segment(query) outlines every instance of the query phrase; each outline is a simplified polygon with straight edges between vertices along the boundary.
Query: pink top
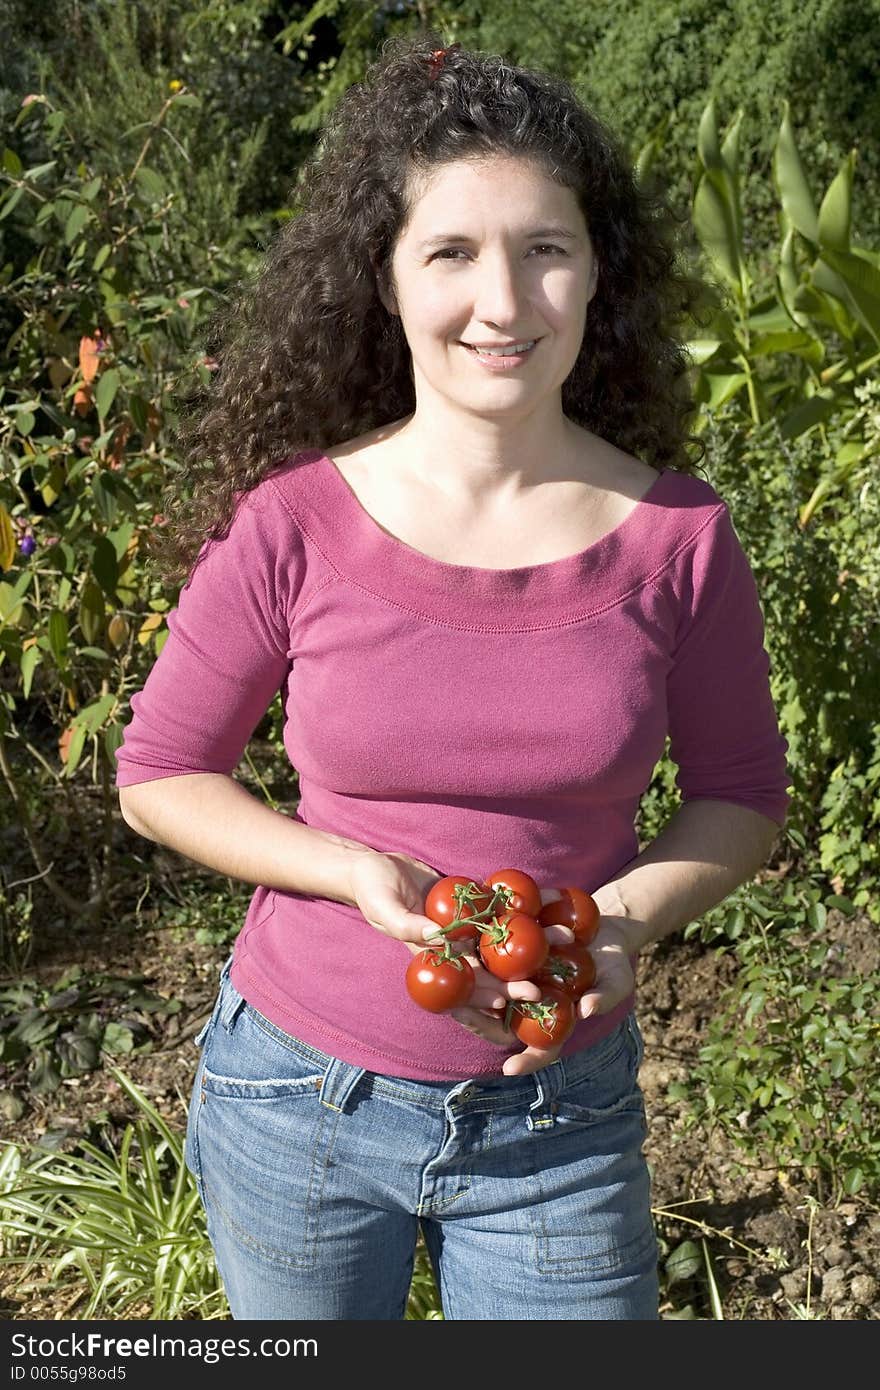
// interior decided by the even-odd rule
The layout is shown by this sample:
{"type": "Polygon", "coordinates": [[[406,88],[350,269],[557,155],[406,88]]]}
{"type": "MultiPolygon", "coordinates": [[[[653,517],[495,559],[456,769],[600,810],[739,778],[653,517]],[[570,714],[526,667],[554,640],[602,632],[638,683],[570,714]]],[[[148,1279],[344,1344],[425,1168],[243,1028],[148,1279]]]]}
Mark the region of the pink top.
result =
{"type": "MultiPolygon", "coordinates": [[[[241,498],[228,536],[206,544],[169,620],[170,636],[133,708],[118,757],[118,786],[194,772],[231,773],[277,690],[283,691],[285,749],[300,778],[297,820],[385,851],[407,853],[445,874],[485,875],[510,866],[529,872],[543,888],[575,883],[593,892],[639,852],[633,820],[669,734],[681,797],[735,802],[783,823],[788,802],[785,749],[770,696],[761,611],[753,577],[724,503],[704,480],[663,471],[623,523],[584,551],[550,563],[500,570],[441,563],[390,535],[366,512],[333,462],[314,449],[296,456],[241,498]]],[[[357,909],[323,898],[258,887],[235,945],[231,980],[248,1001],[279,1027],[329,1054],[380,1073],[434,1081],[496,1075],[507,1052],[411,1002],[404,986],[407,947],[369,926],[357,909]]],[[[601,1039],[632,1006],[630,999],[610,1014],[579,1023],[563,1052],[572,1053],[601,1039]]]]}

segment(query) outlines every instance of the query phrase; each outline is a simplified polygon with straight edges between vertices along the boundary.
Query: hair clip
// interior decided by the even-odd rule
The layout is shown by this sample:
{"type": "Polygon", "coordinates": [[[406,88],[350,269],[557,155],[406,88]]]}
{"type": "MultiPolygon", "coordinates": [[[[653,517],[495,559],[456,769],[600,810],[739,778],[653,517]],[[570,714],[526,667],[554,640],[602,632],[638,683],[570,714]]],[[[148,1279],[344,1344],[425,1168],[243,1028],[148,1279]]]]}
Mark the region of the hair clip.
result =
{"type": "Polygon", "coordinates": [[[432,81],[437,77],[443,68],[446,57],[460,48],[460,43],[455,43],[450,46],[433,51],[428,57],[427,60],[429,67],[429,76],[432,81]]]}

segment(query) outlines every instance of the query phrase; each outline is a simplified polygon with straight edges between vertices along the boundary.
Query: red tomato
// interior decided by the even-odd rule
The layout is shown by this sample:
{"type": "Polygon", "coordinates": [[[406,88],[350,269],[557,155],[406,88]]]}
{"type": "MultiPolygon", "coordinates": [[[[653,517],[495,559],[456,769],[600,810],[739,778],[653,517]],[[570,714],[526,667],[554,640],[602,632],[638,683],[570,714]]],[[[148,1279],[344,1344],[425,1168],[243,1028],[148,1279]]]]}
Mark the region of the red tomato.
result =
{"type": "Polygon", "coordinates": [[[473,991],[475,982],[474,972],[468,961],[461,958],[447,959],[442,949],[429,948],[412,956],[406,971],[405,982],[410,997],[423,1009],[438,1013],[466,1004],[473,991]]]}
{"type": "Polygon", "coordinates": [[[576,939],[586,946],[590,943],[598,930],[600,913],[594,899],[583,890],[575,887],[559,888],[560,898],[544,905],[537,916],[543,926],[558,924],[566,926],[573,930],[576,939]]]}
{"type": "Polygon", "coordinates": [[[502,869],[486,877],[485,882],[491,889],[500,886],[511,890],[507,907],[514,911],[537,917],[541,909],[541,899],[540,890],[534,879],[525,872],[515,869],[502,869]]]}
{"type": "Polygon", "coordinates": [[[556,989],[576,1000],[596,981],[595,963],[589,949],[576,939],[571,943],[551,946],[547,961],[535,974],[534,983],[556,989]]]}
{"type": "MultiPolygon", "coordinates": [[[[424,914],[444,929],[450,926],[458,919],[468,919],[487,910],[492,900],[492,892],[485,884],[460,875],[450,875],[441,879],[431,887],[426,896],[424,914]]],[[[478,927],[470,925],[464,920],[461,925],[442,933],[447,940],[467,940],[475,944],[479,933],[478,927]]]]}
{"type": "Polygon", "coordinates": [[[497,919],[498,927],[481,933],[478,951],[482,963],[493,975],[506,981],[530,979],[546,960],[549,948],[545,934],[535,917],[514,911],[501,912],[497,919]]]}
{"type": "Polygon", "coordinates": [[[565,1042],[574,1030],[576,1018],[574,1001],[567,995],[555,989],[545,989],[539,1002],[518,1001],[510,1006],[510,1027],[519,1040],[527,1045],[541,1049],[549,1049],[560,1045],[565,1042]]]}

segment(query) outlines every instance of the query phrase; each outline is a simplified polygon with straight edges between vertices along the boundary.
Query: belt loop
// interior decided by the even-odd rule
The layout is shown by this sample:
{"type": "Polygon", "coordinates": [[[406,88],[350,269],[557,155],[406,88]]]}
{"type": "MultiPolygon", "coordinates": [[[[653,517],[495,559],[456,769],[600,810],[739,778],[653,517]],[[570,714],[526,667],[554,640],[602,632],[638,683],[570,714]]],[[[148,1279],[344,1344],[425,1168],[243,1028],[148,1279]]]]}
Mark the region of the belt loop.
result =
{"type": "Polygon", "coordinates": [[[359,1068],[334,1058],[330,1063],[324,1075],[319,1094],[319,1101],[330,1109],[339,1112],[344,1112],[348,1101],[358,1083],[365,1074],[365,1068],[359,1068]]]}
{"type": "Polygon", "coordinates": [[[556,1108],[554,1102],[564,1087],[564,1069],[559,1058],[551,1064],[532,1074],[536,1092],[536,1099],[530,1104],[527,1125],[530,1130],[551,1128],[555,1123],[556,1108]]]}
{"type": "Polygon", "coordinates": [[[246,1001],[232,983],[227,972],[221,987],[221,1002],[219,1014],[219,1020],[227,1032],[232,1032],[237,1017],[245,1005],[246,1001]]]}

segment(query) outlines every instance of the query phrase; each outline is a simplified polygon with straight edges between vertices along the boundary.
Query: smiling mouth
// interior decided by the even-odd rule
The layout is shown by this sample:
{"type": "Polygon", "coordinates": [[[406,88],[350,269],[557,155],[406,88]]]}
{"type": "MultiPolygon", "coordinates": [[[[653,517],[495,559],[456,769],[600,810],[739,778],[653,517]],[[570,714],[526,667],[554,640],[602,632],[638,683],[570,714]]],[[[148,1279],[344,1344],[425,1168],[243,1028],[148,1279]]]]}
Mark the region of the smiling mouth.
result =
{"type": "Polygon", "coordinates": [[[488,346],[463,343],[466,348],[480,356],[495,357],[509,357],[521,355],[535,347],[538,340],[524,340],[515,344],[500,346],[488,346]]]}

